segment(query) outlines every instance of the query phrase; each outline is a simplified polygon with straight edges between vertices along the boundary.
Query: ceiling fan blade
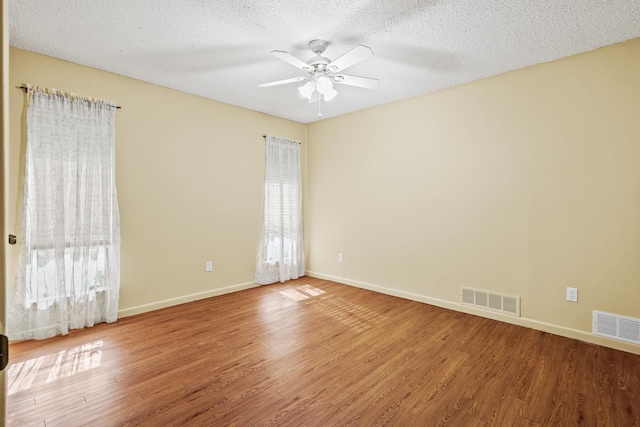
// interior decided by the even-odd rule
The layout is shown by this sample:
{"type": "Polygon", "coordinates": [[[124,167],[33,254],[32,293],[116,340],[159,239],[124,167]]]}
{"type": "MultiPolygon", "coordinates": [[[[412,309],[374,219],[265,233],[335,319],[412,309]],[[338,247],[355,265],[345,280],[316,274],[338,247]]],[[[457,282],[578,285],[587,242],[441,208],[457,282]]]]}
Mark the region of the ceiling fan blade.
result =
{"type": "Polygon", "coordinates": [[[337,83],[369,89],[372,89],[378,86],[379,82],[379,79],[365,77],[342,74],[337,74],[339,75],[334,76],[334,81],[337,83]]]}
{"type": "Polygon", "coordinates": [[[308,64],[295,57],[288,53],[283,51],[273,50],[275,51],[271,51],[271,54],[284,61],[300,69],[305,70],[310,68],[308,64]]]}
{"type": "Polygon", "coordinates": [[[372,50],[366,46],[360,45],[355,47],[326,66],[332,72],[337,72],[341,71],[358,63],[372,56],[373,54],[372,50]]]}
{"type": "Polygon", "coordinates": [[[257,86],[262,87],[269,87],[274,86],[291,83],[298,82],[308,79],[305,77],[294,77],[296,78],[291,78],[272,82],[262,83],[257,86]]]}

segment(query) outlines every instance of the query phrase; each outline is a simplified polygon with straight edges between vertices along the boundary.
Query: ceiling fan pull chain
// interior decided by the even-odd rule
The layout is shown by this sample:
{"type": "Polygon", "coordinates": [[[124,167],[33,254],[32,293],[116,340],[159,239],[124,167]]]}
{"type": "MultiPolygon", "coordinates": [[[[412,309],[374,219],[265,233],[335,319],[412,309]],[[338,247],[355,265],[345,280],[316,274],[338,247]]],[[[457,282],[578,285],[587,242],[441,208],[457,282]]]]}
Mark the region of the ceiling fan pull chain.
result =
{"type": "Polygon", "coordinates": [[[321,107],[323,96],[322,94],[319,95],[318,106],[318,118],[321,119],[322,117],[321,107]]]}

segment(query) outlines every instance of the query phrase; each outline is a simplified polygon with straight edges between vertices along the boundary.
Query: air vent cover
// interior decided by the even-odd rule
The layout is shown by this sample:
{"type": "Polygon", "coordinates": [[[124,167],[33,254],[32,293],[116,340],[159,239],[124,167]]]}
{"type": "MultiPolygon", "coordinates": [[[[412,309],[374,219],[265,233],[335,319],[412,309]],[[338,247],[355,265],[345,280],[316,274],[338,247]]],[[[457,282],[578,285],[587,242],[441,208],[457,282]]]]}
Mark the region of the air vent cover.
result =
{"type": "Polygon", "coordinates": [[[466,287],[461,287],[460,296],[460,300],[462,304],[502,313],[518,317],[520,317],[520,297],[466,287]]]}
{"type": "Polygon", "coordinates": [[[593,334],[603,336],[620,340],[637,344],[640,344],[640,319],[639,319],[593,310],[593,334]]]}

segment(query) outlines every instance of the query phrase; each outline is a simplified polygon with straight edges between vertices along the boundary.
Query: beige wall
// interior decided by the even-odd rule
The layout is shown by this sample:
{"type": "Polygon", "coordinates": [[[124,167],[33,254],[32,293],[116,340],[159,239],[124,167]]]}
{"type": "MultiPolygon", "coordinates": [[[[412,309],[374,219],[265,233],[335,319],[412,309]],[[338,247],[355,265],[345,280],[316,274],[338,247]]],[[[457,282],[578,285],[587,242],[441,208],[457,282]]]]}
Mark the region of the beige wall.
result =
{"type": "MultiPolygon", "coordinates": [[[[459,310],[479,314],[639,353],[638,346],[591,336],[591,310],[596,309],[640,318],[640,78],[640,39],[592,52],[513,72],[435,93],[311,124],[307,126],[24,51],[11,49],[10,86],[32,83],[115,101],[124,107],[117,114],[117,171],[122,230],[122,263],[121,316],[251,286],[259,232],[263,168],[262,133],[280,134],[305,142],[306,180],[305,211],[308,270],[310,274],[459,310]],[[462,285],[522,296],[521,320],[459,306],[457,293],[462,285]],[[580,303],[565,302],[565,286],[579,287],[580,303]],[[204,273],[204,261],[214,260],[214,273],[204,273]],[[344,253],[344,263],[337,263],[337,252],[344,253]]],[[[24,144],[21,123],[24,107],[24,92],[14,88],[10,93],[10,143],[9,229],[20,234],[20,194],[24,144]]],[[[9,257],[16,262],[16,249],[9,257]]]]}
{"type": "MultiPolygon", "coordinates": [[[[21,193],[24,165],[24,135],[21,124],[25,104],[23,91],[14,88],[26,82],[115,101],[122,106],[116,117],[117,188],[121,217],[121,245],[122,269],[120,305],[121,315],[125,315],[252,286],[261,222],[262,189],[264,173],[264,133],[271,133],[304,141],[306,129],[304,125],[48,57],[12,48],[10,52],[10,130],[9,225],[11,231],[21,234],[21,193]],[[205,273],[205,263],[208,259],[214,262],[214,272],[205,273]]],[[[10,255],[10,278],[14,278],[19,249],[16,245],[10,255]]]]}
{"type": "Polygon", "coordinates": [[[435,93],[314,123],[308,126],[307,211],[308,270],[310,274],[525,325],[640,353],[638,346],[591,336],[591,318],[594,309],[640,318],[640,38],[600,50],[516,71],[435,93]],[[459,306],[459,286],[463,285],[522,296],[522,319],[508,318],[459,306]],[[566,302],[566,286],[579,287],[579,303],[566,302]],[[344,263],[337,262],[337,253],[344,252],[344,263]]]}

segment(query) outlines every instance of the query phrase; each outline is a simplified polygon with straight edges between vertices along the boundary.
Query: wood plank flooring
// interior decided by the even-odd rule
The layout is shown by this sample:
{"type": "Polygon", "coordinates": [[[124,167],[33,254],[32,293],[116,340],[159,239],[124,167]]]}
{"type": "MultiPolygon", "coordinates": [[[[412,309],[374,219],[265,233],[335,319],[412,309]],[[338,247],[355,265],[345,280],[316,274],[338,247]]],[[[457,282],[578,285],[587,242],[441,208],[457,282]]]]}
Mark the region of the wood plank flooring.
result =
{"type": "Polygon", "coordinates": [[[304,278],[286,283],[261,287],[134,316],[51,339],[12,344],[8,380],[8,418],[10,426],[352,426],[439,426],[490,427],[589,426],[623,427],[640,426],[640,356],[601,347],[537,331],[317,279],[304,278]]]}

